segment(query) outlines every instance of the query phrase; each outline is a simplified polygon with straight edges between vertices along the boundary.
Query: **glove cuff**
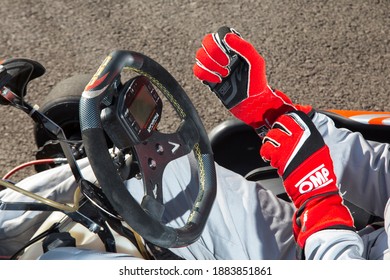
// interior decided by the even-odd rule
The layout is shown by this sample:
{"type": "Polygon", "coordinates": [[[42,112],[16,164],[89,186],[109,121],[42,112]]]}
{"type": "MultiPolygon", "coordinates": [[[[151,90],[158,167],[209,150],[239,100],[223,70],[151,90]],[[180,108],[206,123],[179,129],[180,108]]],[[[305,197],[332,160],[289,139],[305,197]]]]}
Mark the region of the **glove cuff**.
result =
{"type": "Polygon", "coordinates": [[[308,115],[311,119],[312,118],[315,112],[315,111],[312,106],[308,105],[294,104],[295,108],[299,111],[301,111],[308,115]]]}
{"type": "Polygon", "coordinates": [[[322,194],[323,193],[330,193],[339,191],[336,185],[337,180],[333,170],[333,164],[331,159],[329,156],[329,148],[325,145],[319,148],[324,143],[319,141],[308,141],[309,145],[304,145],[298,152],[293,159],[284,170],[278,170],[279,174],[283,177],[285,187],[291,190],[289,193],[291,199],[297,209],[301,208],[303,204],[311,198],[322,194]],[[312,155],[307,158],[307,153],[312,155]]]}
{"type": "Polygon", "coordinates": [[[271,128],[276,119],[280,116],[289,112],[296,110],[296,108],[290,99],[282,92],[277,90],[274,91],[267,85],[261,93],[250,96],[235,106],[230,109],[230,111],[234,116],[256,129],[259,132],[266,131],[271,128]]]}
{"type": "Polygon", "coordinates": [[[355,230],[353,218],[348,208],[343,204],[343,200],[338,192],[335,192],[313,197],[303,204],[295,213],[293,219],[293,230],[295,239],[299,248],[303,250],[306,242],[307,238],[316,232],[327,229],[340,229],[355,230]]]}

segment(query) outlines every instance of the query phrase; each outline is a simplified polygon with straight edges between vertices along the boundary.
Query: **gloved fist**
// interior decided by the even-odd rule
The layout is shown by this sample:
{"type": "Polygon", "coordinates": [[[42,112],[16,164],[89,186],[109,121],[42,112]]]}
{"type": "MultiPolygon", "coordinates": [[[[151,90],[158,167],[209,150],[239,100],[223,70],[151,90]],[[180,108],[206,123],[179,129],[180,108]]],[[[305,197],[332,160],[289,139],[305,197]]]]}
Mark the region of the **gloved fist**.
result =
{"type": "Polygon", "coordinates": [[[303,248],[307,238],[312,234],[322,229],[353,229],[353,219],[348,209],[344,204],[336,183],[336,176],[334,172],[333,164],[328,147],[312,121],[304,112],[296,111],[282,116],[278,118],[263,140],[263,144],[260,151],[261,156],[277,169],[284,182],[285,189],[297,209],[293,219],[293,225],[294,235],[300,248],[303,248]]]}
{"type": "Polygon", "coordinates": [[[194,75],[203,82],[209,85],[212,91],[215,92],[227,109],[236,117],[256,129],[256,130],[261,137],[272,125],[276,118],[285,113],[296,109],[291,100],[283,93],[279,91],[271,89],[267,82],[265,62],[263,58],[250,43],[245,40],[233,29],[226,27],[222,27],[215,33],[206,35],[203,40],[202,47],[196,52],[196,62],[193,68],[194,75]]]}

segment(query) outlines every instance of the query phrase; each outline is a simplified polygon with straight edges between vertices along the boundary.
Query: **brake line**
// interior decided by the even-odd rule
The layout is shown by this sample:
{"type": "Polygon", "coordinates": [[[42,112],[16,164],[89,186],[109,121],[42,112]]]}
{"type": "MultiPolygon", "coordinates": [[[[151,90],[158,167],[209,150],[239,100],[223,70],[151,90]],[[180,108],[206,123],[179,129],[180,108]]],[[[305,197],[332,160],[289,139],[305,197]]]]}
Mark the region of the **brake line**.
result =
{"type": "Polygon", "coordinates": [[[17,172],[27,167],[35,165],[52,164],[62,164],[67,163],[67,159],[63,158],[51,158],[49,159],[42,159],[30,161],[22,164],[14,168],[5,175],[4,175],[2,179],[5,180],[7,180],[13,175],[17,172]]]}

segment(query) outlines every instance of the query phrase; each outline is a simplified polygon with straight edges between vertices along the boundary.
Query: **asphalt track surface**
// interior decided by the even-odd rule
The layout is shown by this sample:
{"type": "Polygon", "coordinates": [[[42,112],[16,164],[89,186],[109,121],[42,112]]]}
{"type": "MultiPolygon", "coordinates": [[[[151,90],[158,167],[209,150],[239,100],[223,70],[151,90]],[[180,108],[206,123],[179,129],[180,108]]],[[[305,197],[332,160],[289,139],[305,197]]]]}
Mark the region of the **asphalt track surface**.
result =
{"type": "MultiPolygon", "coordinates": [[[[201,117],[207,130],[230,116],[217,99],[192,74],[195,53],[204,35],[217,30],[220,26],[227,25],[235,28],[260,51],[267,61],[268,84],[285,92],[296,102],[310,104],[319,109],[329,108],[384,111],[390,111],[390,52],[389,48],[390,28],[390,0],[366,1],[362,0],[296,1],[255,0],[235,1],[181,1],[177,0],[163,1],[130,0],[112,1],[2,0],[0,4],[0,57],[26,57],[41,62],[46,68],[46,74],[29,85],[27,99],[31,103],[41,104],[54,85],[63,79],[79,73],[94,73],[104,58],[113,50],[122,49],[137,51],[149,56],[165,67],[179,82],[191,98],[201,117]]],[[[0,169],[2,174],[19,164],[34,159],[35,146],[32,131],[33,123],[25,114],[13,108],[0,107],[0,169]]],[[[27,173],[19,173],[20,178],[27,173]]]]}

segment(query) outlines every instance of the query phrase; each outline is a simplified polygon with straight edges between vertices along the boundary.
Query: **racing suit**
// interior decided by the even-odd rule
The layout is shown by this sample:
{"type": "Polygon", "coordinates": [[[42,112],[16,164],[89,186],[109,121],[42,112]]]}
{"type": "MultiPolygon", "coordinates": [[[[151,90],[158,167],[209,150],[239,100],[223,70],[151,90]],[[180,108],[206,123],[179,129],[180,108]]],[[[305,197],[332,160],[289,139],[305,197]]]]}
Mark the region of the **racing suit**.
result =
{"type": "MultiPolygon", "coordinates": [[[[216,199],[204,230],[199,240],[187,247],[170,249],[172,252],[185,259],[296,259],[296,253],[291,220],[295,210],[292,204],[278,198],[258,182],[249,181],[239,175],[216,164],[218,186],[216,199]]],[[[306,240],[305,253],[306,259],[390,259],[389,245],[390,227],[389,223],[390,217],[389,200],[390,188],[389,145],[365,140],[360,134],[336,128],[332,120],[320,113],[315,113],[313,120],[330,150],[341,191],[346,199],[373,214],[385,218],[385,226],[375,230],[364,229],[361,234],[346,230],[323,230],[315,233],[306,240]]],[[[192,173],[190,156],[186,156],[169,163],[164,174],[163,185],[166,210],[162,220],[174,227],[180,227],[184,225],[196,196],[198,187],[192,173]]],[[[39,212],[0,211],[0,255],[11,255],[29,239],[48,214],[39,212]]],[[[19,185],[61,202],[71,202],[76,185],[68,167],[64,166],[34,175],[22,181],[19,185]]],[[[57,248],[43,255],[42,259],[94,259],[131,258],[135,257],[122,254],[105,254],[95,251],[85,251],[75,248],[57,248]]],[[[140,200],[144,194],[141,180],[133,178],[127,181],[128,188],[134,197],[140,200]]],[[[0,199],[4,201],[27,201],[31,199],[9,190],[0,191],[0,199]]],[[[78,161],[84,178],[94,182],[94,176],[86,158],[78,161]]]]}

